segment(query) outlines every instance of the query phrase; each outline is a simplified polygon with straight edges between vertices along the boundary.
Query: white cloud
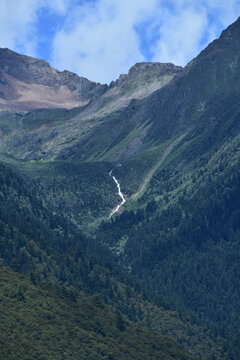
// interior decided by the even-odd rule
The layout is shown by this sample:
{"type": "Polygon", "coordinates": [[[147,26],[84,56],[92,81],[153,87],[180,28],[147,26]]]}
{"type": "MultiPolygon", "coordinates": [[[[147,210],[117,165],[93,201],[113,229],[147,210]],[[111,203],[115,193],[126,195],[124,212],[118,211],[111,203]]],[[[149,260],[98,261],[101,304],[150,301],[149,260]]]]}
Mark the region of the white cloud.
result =
{"type": "Polygon", "coordinates": [[[51,0],[51,2],[46,0],[0,0],[0,47],[6,47],[17,50],[19,49],[23,52],[30,55],[35,55],[35,50],[37,43],[38,35],[35,27],[37,20],[39,10],[44,8],[59,13],[66,13],[68,1],[60,0],[51,0]]]}
{"type": "Polygon", "coordinates": [[[130,66],[139,61],[143,61],[144,58],[140,51],[139,44],[139,39],[133,27],[150,15],[156,4],[156,0],[131,0],[100,0],[96,2],[88,2],[74,9],[74,14],[70,14],[63,28],[56,36],[54,41],[53,54],[54,64],[57,68],[64,69],[67,67],[81,75],[96,81],[103,82],[109,82],[119,76],[120,73],[127,72],[130,66]]]}
{"type": "Polygon", "coordinates": [[[152,48],[153,56],[152,61],[172,62],[178,65],[184,65],[194,57],[210,42],[214,39],[219,36],[219,30],[223,29],[236,19],[240,11],[240,2],[237,0],[230,0],[226,3],[221,0],[208,0],[208,2],[201,0],[197,2],[194,0],[168,0],[168,6],[163,5],[159,7],[159,17],[164,20],[160,22],[158,29],[158,40],[152,48]],[[171,6],[169,10],[169,3],[171,6]]]}
{"type": "Polygon", "coordinates": [[[226,27],[235,20],[240,14],[240,4],[239,0],[230,0],[226,1],[216,0],[209,0],[207,4],[208,13],[215,17],[214,22],[215,20],[215,23],[219,22],[224,27],[226,27]]]}
{"type": "Polygon", "coordinates": [[[224,28],[235,20],[240,9],[239,0],[230,0],[226,3],[221,0],[198,1],[192,0],[114,0],[96,0],[89,2],[82,2],[82,5],[75,7],[73,13],[69,13],[66,23],[56,35],[53,46],[53,64],[60,69],[68,68],[75,72],[92,80],[103,82],[108,82],[117,78],[120,73],[126,73],[131,65],[140,61],[149,61],[172,62],[180,65],[184,65],[200,52],[202,48],[219,35],[219,28],[224,28]],[[145,30],[145,39],[155,39],[154,44],[148,45],[151,50],[152,56],[147,58],[141,52],[141,41],[135,27],[143,22],[152,22],[145,30]]]}
{"type": "Polygon", "coordinates": [[[219,35],[220,31],[234,21],[240,13],[240,0],[234,0],[223,1],[217,0],[93,0],[0,0],[0,46],[9,48],[32,56],[42,57],[39,44],[49,42],[47,49],[52,48],[51,58],[46,59],[54,66],[60,70],[67,69],[75,72],[92,80],[104,83],[116,79],[120,73],[126,73],[135,62],[147,61],[173,62],[177,64],[184,65],[200,52],[204,46],[219,35]],[[51,16],[62,15],[58,18],[64,21],[55,24],[48,39],[45,28],[44,34],[40,33],[38,20],[43,11],[51,12],[51,16]],[[55,35],[52,39],[53,31],[55,31],[55,35]],[[144,42],[142,36],[144,32],[144,42]]]}
{"type": "Polygon", "coordinates": [[[152,50],[154,54],[153,61],[172,62],[178,65],[185,65],[187,60],[191,58],[198,53],[200,43],[207,25],[207,20],[206,11],[202,9],[198,11],[191,7],[189,7],[184,10],[171,15],[169,12],[166,12],[167,16],[166,15],[167,20],[159,27],[159,39],[154,46],[152,50]]]}

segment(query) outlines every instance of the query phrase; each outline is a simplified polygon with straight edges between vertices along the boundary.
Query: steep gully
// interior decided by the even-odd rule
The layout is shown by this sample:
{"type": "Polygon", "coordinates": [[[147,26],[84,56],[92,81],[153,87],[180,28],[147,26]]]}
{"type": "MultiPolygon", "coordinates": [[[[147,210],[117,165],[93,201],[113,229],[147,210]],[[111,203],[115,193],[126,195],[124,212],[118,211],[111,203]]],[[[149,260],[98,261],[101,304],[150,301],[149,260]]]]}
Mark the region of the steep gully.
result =
{"type": "MultiPolygon", "coordinates": [[[[115,208],[114,208],[109,216],[110,219],[120,208],[126,201],[126,200],[122,192],[121,191],[120,184],[116,178],[112,174],[113,168],[109,173],[109,174],[113,179],[117,186],[118,191],[118,195],[120,196],[122,200],[120,204],[115,208]]],[[[121,166],[121,164],[116,165],[119,166],[121,166]]]]}
{"type": "MultiPolygon", "coordinates": [[[[140,193],[144,191],[147,185],[156,171],[177,144],[185,137],[186,133],[184,133],[172,142],[165,150],[161,158],[157,163],[150,171],[145,178],[142,184],[137,192],[130,197],[130,199],[133,199],[137,197],[140,193]]],[[[109,174],[113,179],[117,186],[118,191],[118,195],[120,196],[122,200],[120,204],[115,208],[112,211],[109,216],[109,220],[115,213],[117,213],[122,206],[126,201],[126,199],[121,191],[120,184],[116,178],[116,177],[112,175],[113,168],[109,173],[109,174]]],[[[118,164],[117,167],[122,165],[118,164]]]]}

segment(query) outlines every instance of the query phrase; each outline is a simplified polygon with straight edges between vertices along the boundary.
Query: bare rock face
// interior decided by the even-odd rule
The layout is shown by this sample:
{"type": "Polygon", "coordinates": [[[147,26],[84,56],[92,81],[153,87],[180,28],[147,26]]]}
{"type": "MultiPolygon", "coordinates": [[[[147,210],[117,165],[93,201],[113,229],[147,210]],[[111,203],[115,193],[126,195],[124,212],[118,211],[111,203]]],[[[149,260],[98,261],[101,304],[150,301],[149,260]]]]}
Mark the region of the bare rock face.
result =
{"type": "Polygon", "coordinates": [[[50,66],[46,61],[18,54],[8,49],[0,49],[0,107],[4,109],[17,110],[26,110],[40,108],[54,108],[61,107],[70,108],[74,106],[86,105],[94,96],[95,92],[100,93],[106,88],[100,84],[93,82],[74,73],[67,71],[60,72],[50,66]]]}
{"type": "Polygon", "coordinates": [[[181,66],[177,66],[171,63],[147,62],[140,62],[142,63],[137,63],[133,66],[129,70],[128,74],[124,74],[120,75],[119,79],[109,85],[112,87],[120,87],[130,90],[130,88],[134,88],[136,91],[136,87],[138,88],[143,85],[146,87],[151,83],[155,83],[157,87],[160,87],[166,83],[171,79],[177,74],[183,71],[183,69],[181,66]],[[129,89],[129,84],[131,86],[129,89]]]}
{"type": "Polygon", "coordinates": [[[171,74],[181,72],[183,68],[181,66],[177,66],[171,63],[148,62],[140,62],[142,63],[137,63],[133,66],[130,69],[128,75],[130,76],[134,76],[138,75],[140,71],[143,72],[150,74],[151,72],[155,74],[156,76],[160,76],[166,74],[171,74]]]}

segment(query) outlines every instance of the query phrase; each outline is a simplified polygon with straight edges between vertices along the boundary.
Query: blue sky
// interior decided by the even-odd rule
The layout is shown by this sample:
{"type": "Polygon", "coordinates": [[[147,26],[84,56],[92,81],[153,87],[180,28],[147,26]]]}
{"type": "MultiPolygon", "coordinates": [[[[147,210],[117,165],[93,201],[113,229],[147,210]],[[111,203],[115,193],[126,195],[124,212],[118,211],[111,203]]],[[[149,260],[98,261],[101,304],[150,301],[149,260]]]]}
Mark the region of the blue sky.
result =
{"type": "Polygon", "coordinates": [[[91,80],[103,83],[107,83],[118,78],[121,73],[127,73],[130,67],[137,62],[146,61],[172,62],[178,65],[185,65],[203,49],[211,41],[219,36],[221,31],[237,19],[240,14],[240,0],[197,0],[54,0],[0,0],[0,47],[7,47],[18,52],[47,60],[54,67],[60,70],[66,69],[74,72],[91,80]]]}

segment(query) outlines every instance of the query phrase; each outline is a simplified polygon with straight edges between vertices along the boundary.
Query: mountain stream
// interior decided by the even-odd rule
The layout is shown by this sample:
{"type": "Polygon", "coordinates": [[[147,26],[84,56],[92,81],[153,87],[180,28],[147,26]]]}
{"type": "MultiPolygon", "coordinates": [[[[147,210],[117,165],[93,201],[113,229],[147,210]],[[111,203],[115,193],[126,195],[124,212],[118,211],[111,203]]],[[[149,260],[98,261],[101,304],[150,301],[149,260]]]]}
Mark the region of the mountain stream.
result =
{"type": "MultiPolygon", "coordinates": [[[[116,178],[116,177],[112,175],[112,173],[113,169],[109,172],[109,176],[111,176],[116,184],[117,185],[118,193],[119,197],[122,199],[121,203],[115,208],[114,208],[109,216],[109,219],[115,214],[126,201],[126,200],[122,192],[121,191],[120,184],[116,178]]],[[[121,166],[121,164],[120,164],[116,166],[121,166]]]]}

